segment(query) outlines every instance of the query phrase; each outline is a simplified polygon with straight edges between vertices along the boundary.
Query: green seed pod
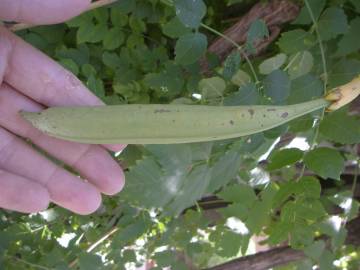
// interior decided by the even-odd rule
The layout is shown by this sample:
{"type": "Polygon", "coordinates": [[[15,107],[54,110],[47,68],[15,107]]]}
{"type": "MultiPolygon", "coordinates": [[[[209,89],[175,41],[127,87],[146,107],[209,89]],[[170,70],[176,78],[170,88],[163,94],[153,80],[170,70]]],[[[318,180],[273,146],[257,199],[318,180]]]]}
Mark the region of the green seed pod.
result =
{"type": "Polygon", "coordinates": [[[28,120],[34,126],[49,135],[61,139],[83,143],[96,144],[168,144],[198,142],[234,138],[256,133],[276,127],[303,115],[328,106],[329,102],[323,98],[299,104],[284,106],[232,106],[228,107],[193,105],[125,105],[90,107],[53,107],[38,113],[21,112],[22,116],[28,120]]]}

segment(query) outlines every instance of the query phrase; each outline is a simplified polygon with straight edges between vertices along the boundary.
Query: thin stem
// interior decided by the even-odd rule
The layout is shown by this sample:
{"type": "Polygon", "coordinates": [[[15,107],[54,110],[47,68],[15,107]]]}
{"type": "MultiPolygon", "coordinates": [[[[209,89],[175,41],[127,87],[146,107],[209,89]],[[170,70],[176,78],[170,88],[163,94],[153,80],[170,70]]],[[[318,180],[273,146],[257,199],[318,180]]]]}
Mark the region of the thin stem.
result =
{"type": "Polygon", "coordinates": [[[300,55],[300,52],[297,52],[293,58],[284,69],[284,71],[286,71],[290,68],[300,55]]]}
{"type": "MultiPolygon", "coordinates": [[[[106,240],[120,229],[117,227],[113,227],[111,230],[104,235],[98,240],[94,243],[89,246],[86,251],[88,253],[92,252],[95,249],[106,240]]],[[[77,258],[71,262],[68,266],[69,268],[73,268],[77,264],[78,260],[78,258],[77,258]]]]}
{"type": "MultiPolygon", "coordinates": [[[[356,167],[354,175],[353,183],[352,188],[352,192],[353,196],[352,197],[356,196],[355,195],[356,188],[357,184],[357,180],[359,173],[360,160],[359,157],[356,161],[356,167]]],[[[359,144],[356,144],[354,148],[357,153],[358,145],[359,144]]],[[[357,154],[356,152],[355,154],[357,154]]]]}
{"type": "MultiPolygon", "coordinates": [[[[311,18],[313,22],[313,27],[315,30],[317,37],[321,54],[322,62],[323,66],[324,84],[324,95],[326,95],[327,91],[328,78],[327,65],[323,43],[318,29],[318,25],[308,1],[309,0],[304,0],[306,6],[309,12],[311,18]]],[[[323,108],[320,117],[316,123],[315,132],[313,140],[308,151],[310,151],[314,149],[319,135],[319,131],[320,123],[323,119],[325,114],[325,108],[323,108]]],[[[302,170],[300,174],[296,180],[297,181],[303,177],[305,170],[305,165],[303,164],[302,170]]]]}
{"type": "Polygon", "coordinates": [[[88,9],[87,11],[88,11],[101,7],[108,5],[109,5],[118,1],[119,0],[99,0],[97,1],[92,3],[88,9]]]}
{"type": "MultiPolygon", "coordinates": [[[[323,108],[321,114],[319,118],[315,124],[316,125],[315,130],[314,136],[312,141],[310,145],[310,148],[306,151],[308,152],[314,149],[316,145],[317,140],[319,135],[319,131],[320,123],[323,119],[325,114],[325,108],[323,108]]],[[[296,179],[295,181],[298,182],[303,176],[305,172],[305,165],[303,162],[302,169],[299,175],[296,179]]]]}
{"type": "MultiPolygon", "coordinates": [[[[246,54],[243,50],[242,46],[241,46],[235,41],[229,37],[220,32],[213,28],[203,23],[201,23],[200,26],[217,35],[223,38],[230,43],[236,47],[240,53],[241,53],[248,64],[255,80],[256,84],[259,84],[260,82],[257,75],[254,67],[252,64],[252,63],[246,54]]],[[[169,6],[173,6],[173,2],[170,0],[161,0],[161,2],[169,6]]]]}
{"type": "Polygon", "coordinates": [[[215,34],[223,38],[230,43],[236,47],[240,53],[242,53],[243,56],[248,64],[253,75],[255,80],[256,84],[259,84],[260,82],[257,75],[254,67],[252,64],[252,63],[244,51],[243,52],[243,47],[239,45],[239,44],[229,37],[216,30],[209,26],[202,23],[201,22],[201,26],[206,29],[215,34]]]}
{"type": "MultiPolygon", "coordinates": [[[[119,0],[98,0],[98,1],[91,3],[91,4],[87,10],[88,11],[114,3],[119,0]]],[[[31,28],[37,26],[37,25],[21,23],[17,23],[8,27],[9,30],[14,32],[31,28]]]]}
{"type": "Polygon", "coordinates": [[[314,27],[317,37],[319,44],[321,55],[324,73],[324,95],[325,95],[327,91],[328,77],[327,67],[327,63],[325,55],[325,52],[322,40],[321,41],[321,36],[319,31],[317,21],[316,21],[312,10],[309,4],[308,0],[305,0],[305,3],[308,10],[311,18],[313,22],[314,27]]]}

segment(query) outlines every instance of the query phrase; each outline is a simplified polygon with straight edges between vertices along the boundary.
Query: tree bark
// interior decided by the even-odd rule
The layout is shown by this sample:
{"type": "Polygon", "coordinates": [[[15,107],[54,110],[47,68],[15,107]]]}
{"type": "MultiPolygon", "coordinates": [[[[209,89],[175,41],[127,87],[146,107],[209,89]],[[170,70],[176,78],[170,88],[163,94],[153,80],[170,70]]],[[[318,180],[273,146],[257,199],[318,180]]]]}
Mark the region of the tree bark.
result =
{"type": "MultiPolygon", "coordinates": [[[[235,24],[224,32],[225,35],[233,40],[238,44],[242,44],[246,41],[247,33],[252,22],[258,19],[264,20],[269,30],[269,37],[256,44],[255,45],[256,52],[253,56],[257,55],[264,51],[268,46],[271,43],[277,38],[281,31],[281,25],[293,20],[298,16],[300,9],[296,4],[287,0],[273,0],[267,3],[260,2],[253,6],[250,11],[246,14],[235,24]]],[[[222,37],[220,37],[213,42],[208,48],[208,52],[217,55],[222,62],[235,48],[233,44],[230,43],[222,37]]],[[[208,73],[209,71],[208,64],[206,60],[202,58],[201,63],[202,73],[208,73]]]]}
{"type": "MultiPolygon", "coordinates": [[[[243,269],[250,270],[266,270],[271,268],[288,264],[297,261],[301,260],[305,258],[305,254],[301,251],[295,250],[288,246],[279,247],[263,252],[239,258],[223,264],[207,269],[208,270],[239,270],[243,269]]],[[[346,228],[348,232],[347,238],[345,243],[349,245],[360,246],[360,217],[358,217],[347,223],[346,228]]]]}

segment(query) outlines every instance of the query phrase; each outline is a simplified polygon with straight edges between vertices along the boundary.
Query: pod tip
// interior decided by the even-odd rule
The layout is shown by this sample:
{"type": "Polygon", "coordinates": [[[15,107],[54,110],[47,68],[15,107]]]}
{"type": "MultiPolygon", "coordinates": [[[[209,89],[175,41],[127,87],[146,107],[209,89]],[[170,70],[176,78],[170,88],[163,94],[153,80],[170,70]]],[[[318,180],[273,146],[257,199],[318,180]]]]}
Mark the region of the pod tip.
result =
{"type": "Polygon", "coordinates": [[[19,111],[20,116],[24,119],[29,122],[35,127],[37,127],[37,120],[41,114],[40,112],[33,112],[19,111]]]}
{"type": "Polygon", "coordinates": [[[325,99],[331,103],[329,107],[327,107],[327,111],[334,111],[339,109],[353,101],[356,98],[360,95],[360,77],[356,77],[354,80],[349,83],[336,88],[329,92],[325,97],[325,99]]]}

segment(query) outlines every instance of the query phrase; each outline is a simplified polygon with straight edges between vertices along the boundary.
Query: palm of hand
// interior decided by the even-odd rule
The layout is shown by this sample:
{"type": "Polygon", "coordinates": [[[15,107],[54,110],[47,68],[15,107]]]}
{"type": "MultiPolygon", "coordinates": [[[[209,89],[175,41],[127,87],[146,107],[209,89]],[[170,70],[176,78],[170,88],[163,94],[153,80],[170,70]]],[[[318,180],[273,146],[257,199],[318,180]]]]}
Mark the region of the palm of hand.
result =
{"type": "MultiPolygon", "coordinates": [[[[22,110],[29,111],[38,111],[47,106],[88,105],[98,105],[102,102],[88,91],[74,75],[65,70],[61,66],[5,29],[0,27],[0,207],[21,212],[36,212],[46,209],[49,202],[53,202],[76,213],[83,214],[88,214],[96,210],[101,202],[101,193],[112,195],[120,191],[124,183],[124,176],[122,170],[102,146],[80,144],[61,141],[42,134],[31,126],[19,116],[18,112],[22,110]],[[55,158],[74,168],[87,181],[83,181],[47,159],[18,136],[29,139],[36,145],[55,158]]],[[[90,0],[77,0],[55,1],[50,3],[37,1],[24,9],[24,1],[6,0],[0,3],[0,18],[10,21],[20,21],[28,23],[41,24],[62,22],[86,9],[89,4],[90,0]]],[[[115,151],[121,150],[124,146],[120,145],[112,145],[105,148],[115,151]]]]}

